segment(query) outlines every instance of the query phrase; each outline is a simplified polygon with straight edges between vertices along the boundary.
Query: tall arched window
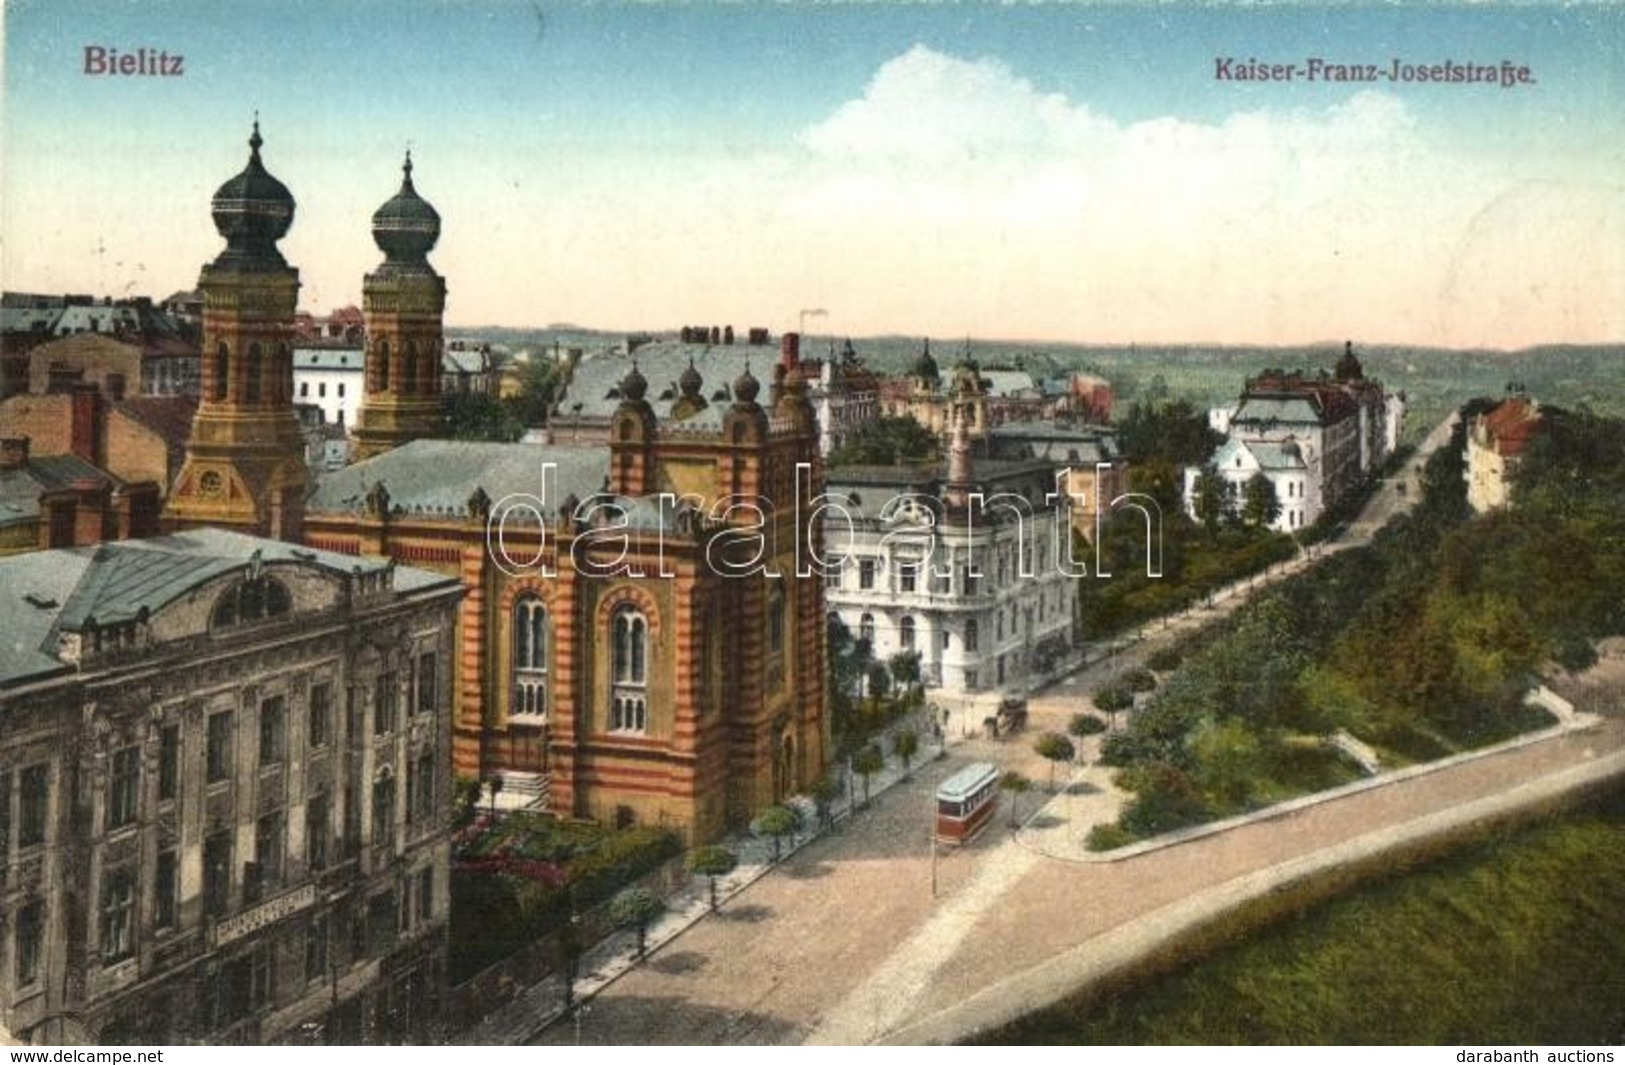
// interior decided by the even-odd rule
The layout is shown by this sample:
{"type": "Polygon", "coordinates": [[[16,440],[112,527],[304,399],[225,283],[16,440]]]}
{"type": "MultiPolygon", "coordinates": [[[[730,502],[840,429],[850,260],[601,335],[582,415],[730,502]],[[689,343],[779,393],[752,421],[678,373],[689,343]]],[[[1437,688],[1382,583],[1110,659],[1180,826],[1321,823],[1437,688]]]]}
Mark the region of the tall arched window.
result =
{"type": "Polygon", "coordinates": [[[414,394],[416,390],[418,366],[416,344],[409,340],[404,345],[403,358],[402,391],[407,394],[414,394]]]}
{"type": "Polygon", "coordinates": [[[775,581],[768,594],[768,649],[770,654],[777,655],[783,653],[786,622],[786,608],[784,591],[781,585],[775,581]]]}
{"type": "Polygon", "coordinates": [[[213,391],[212,398],[217,401],[224,400],[227,395],[229,372],[229,349],[227,344],[223,341],[218,344],[214,359],[212,387],[213,391]]]}
{"type": "Polygon", "coordinates": [[[377,375],[377,391],[386,391],[390,390],[390,362],[391,356],[389,343],[387,339],[382,339],[378,342],[377,375]]]}
{"type": "Polygon", "coordinates": [[[256,342],[249,345],[246,366],[245,401],[249,403],[260,403],[262,395],[262,381],[263,359],[260,345],[256,342]]]}
{"type": "Polygon", "coordinates": [[[910,651],[915,648],[916,626],[915,620],[910,616],[904,615],[899,622],[899,638],[900,646],[903,651],[910,651]]]}
{"type": "Polygon", "coordinates": [[[643,733],[648,729],[646,680],[648,629],[646,618],[635,608],[627,605],[616,609],[611,622],[612,676],[610,718],[610,729],[614,731],[643,733]]]}
{"type": "Polygon", "coordinates": [[[542,718],[548,712],[548,694],[547,685],[549,638],[547,610],[539,599],[527,596],[515,606],[513,616],[514,647],[513,664],[514,670],[512,716],[542,718]]]}

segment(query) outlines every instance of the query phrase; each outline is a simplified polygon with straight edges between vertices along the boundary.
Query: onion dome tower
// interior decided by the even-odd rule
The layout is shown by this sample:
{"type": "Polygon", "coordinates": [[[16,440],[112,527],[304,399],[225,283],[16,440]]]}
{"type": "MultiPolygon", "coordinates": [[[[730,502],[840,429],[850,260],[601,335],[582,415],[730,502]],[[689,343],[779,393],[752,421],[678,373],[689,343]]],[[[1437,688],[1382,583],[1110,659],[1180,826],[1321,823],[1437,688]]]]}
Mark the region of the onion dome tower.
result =
{"type": "Polygon", "coordinates": [[[366,336],[364,396],[356,432],[359,458],[366,458],[410,441],[435,435],[441,424],[441,366],[446,285],[426,259],[441,234],[439,213],[415,191],[410,152],[404,158],[402,188],[376,211],[372,220],[372,237],[386,258],[363,282],[363,308],[366,336]]]}
{"type": "Polygon", "coordinates": [[[293,541],[300,538],[308,480],[303,436],[293,409],[291,339],[299,285],[297,270],[289,266],[276,245],[291,227],[296,203],[286,187],[266,170],[260,155],[263,141],[255,118],[246,168],[219,187],[211,203],[212,218],[227,247],[202,269],[199,282],[204,304],[202,344],[202,395],[188,443],[185,461],[166,503],[164,526],[172,530],[207,524],[293,541]]]}

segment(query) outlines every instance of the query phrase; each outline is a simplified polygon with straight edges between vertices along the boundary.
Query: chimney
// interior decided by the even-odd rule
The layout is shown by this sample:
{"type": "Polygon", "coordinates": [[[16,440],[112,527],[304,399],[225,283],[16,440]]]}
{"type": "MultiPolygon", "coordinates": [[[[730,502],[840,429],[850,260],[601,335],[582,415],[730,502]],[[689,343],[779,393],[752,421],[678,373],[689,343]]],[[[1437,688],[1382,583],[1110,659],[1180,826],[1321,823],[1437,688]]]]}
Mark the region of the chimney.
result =
{"type": "Polygon", "coordinates": [[[0,440],[0,471],[18,470],[27,468],[30,448],[30,437],[6,437],[0,440]]]}
{"type": "Polygon", "coordinates": [[[718,326],[714,325],[710,327],[710,345],[715,346],[720,345],[721,341],[721,332],[718,326]]]}
{"type": "Polygon", "coordinates": [[[73,545],[85,545],[101,543],[108,538],[108,519],[113,516],[110,512],[110,486],[105,482],[91,478],[80,478],[71,482],[70,486],[75,497],[73,545]]]}
{"type": "Polygon", "coordinates": [[[723,339],[724,346],[732,346],[735,342],[733,326],[729,325],[724,328],[723,339]]]}
{"type": "Polygon", "coordinates": [[[781,358],[780,363],[788,370],[796,369],[799,365],[799,353],[800,335],[796,332],[786,332],[781,339],[781,358]]]}
{"type": "Polygon", "coordinates": [[[74,386],[71,395],[71,422],[70,449],[71,453],[92,464],[99,464],[99,458],[102,427],[100,413],[101,396],[98,387],[90,383],[79,383],[74,386]]]}

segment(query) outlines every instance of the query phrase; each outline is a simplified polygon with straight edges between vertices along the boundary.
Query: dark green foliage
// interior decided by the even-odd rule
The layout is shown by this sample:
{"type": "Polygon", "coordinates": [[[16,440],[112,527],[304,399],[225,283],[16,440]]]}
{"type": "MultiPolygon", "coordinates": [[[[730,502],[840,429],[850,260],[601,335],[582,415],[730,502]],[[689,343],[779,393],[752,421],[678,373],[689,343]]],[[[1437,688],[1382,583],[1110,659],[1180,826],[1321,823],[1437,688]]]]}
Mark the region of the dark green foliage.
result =
{"type": "Polygon", "coordinates": [[[1066,736],[1053,732],[1044,732],[1036,739],[1034,745],[1034,751],[1050,763],[1050,786],[1053,791],[1055,767],[1058,763],[1070,761],[1076,756],[1076,747],[1066,736]]]}
{"type": "Polygon", "coordinates": [[[1183,659],[1181,651],[1175,647],[1163,647],[1151,653],[1146,660],[1147,667],[1154,672],[1163,673],[1171,672],[1179,667],[1183,659]]]}
{"type": "Polygon", "coordinates": [[[607,915],[612,924],[621,928],[633,928],[636,932],[636,944],[635,957],[641,960],[646,954],[646,936],[648,925],[665,910],[665,903],[644,888],[630,888],[616,895],[609,904],[607,915]]]}
{"type": "Polygon", "coordinates": [[[774,861],[778,861],[781,854],[781,842],[784,837],[793,836],[801,825],[800,815],[792,808],[781,805],[767,807],[756,819],[752,827],[757,833],[772,838],[774,846],[774,861]]]}
{"type": "Polygon", "coordinates": [[[1145,668],[1136,667],[1126,670],[1119,681],[1130,693],[1142,693],[1154,690],[1158,684],[1152,672],[1145,668]]]}
{"type": "Polygon", "coordinates": [[[1273,482],[1262,473],[1257,473],[1245,484],[1242,492],[1240,517],[1248,525],[1255,528],[1263,528],[1280,517],[1281,507],[1273,482]]]}
{"type": "Polygon", "coordinates": [[[883,416],[860,427],[848,437],[843,446],[832,451],[828,459],[829,466],[864,465],[891,465],[932,460],[937,456],[938,444],[937,437],[912,417],[883,416]]]}
{"type": "Polygon", "coordinates": [[[1008,770],[1000,776],[999,786],[1010,798],[1010,825],[1017,825],[1019,797],[1032,789],[1032,782],[1023,774],[1015,770],[1008,770]]]}
{"type": "Polygon", "coordinates": [[[1075,737],[1081,738],[1101,733],[1107,731],[1107,722],[1092,714],[1080,713],[1072,716],[1068,726],[1068,733],[1075,737]]]}
{"type": "MultiPolygon", "coordinates": [[[[1625,498],[1617,494],[1625,468],[1625,428],[1607,420],[1581,419],[1586,431],[1622,444],[1610,462],[1583,443],[1534,449],[1519,481],[1519,507],[1469,522],[1462,473],[1462,433],[1429,458],[1423,477],[1428,489],[1413,513],[1390,524],[1368,546],[1340,552],[1259,595],[1199,651],[1193,652],[1123,732],[1107,737],[1101,761],[1126,769],[1119,782],[1136,793],[1121,825],[1137,835],[1236,813],[1353,779],[1353,770],[1317,739],[1342,727],[1397,762],[1423,760],[1495,742],[1550,722],[1523,703],[1530,677],[1553,660],[1584,665],[1596,638],[1625,630],[1625,498]],[[1562,491],[1548,491],[1540,470],[1562,482],[1562,491]],[[1595,476],[1567,476],[1585,468],[1595,476]]],[[[1555,427],[1565,425],[1563,412],[1547,412],[1555,427]]]]}
{"type": "Polygon", "coordinates": [[[494,828],[458,846],[451,874],[451,980],[459,983],[532,940],[545,936],[567,925],[571,912],[588,910],[682,851],[682,838],[666,829],[638,826],[612,833],[591,823],[567,822],[524,814],[510,814],[494,828]]]}
{"type": "Polygon", "coordinates": [[[852,770],[863,779],[864,796],[863,800],[866,805],[869,800],[870,777],[884,768],[884,755],[877,746],[870,744],[857,751],[852,760],[852,770]]]}
{"type": "Polygon", "coordinates": [[[1136,837],[1116,823],[1099,823],[1092,827],[1086,839],[1086,847],[1091,851],[1104,851],[1113,850],[1137,841],[1136,837]]]}
{"type": "Polygon", "coordinates": [[[893,751],[903,763],[905,777],[908,775],[912,759],[919,751],[919,736],[915,731],[909,728],[901,728],[894,733],[893,740],[893,751]]]}

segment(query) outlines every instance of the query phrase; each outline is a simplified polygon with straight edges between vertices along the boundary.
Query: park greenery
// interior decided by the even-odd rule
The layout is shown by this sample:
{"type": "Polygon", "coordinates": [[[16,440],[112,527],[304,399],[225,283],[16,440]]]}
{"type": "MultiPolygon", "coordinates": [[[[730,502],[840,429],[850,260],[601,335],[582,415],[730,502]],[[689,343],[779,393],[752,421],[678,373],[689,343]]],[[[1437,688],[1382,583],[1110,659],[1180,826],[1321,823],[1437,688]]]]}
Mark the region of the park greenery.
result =
{"type": "Polygon", "coordinates": [[[525,812],[510,812],[495,820],[488,815],[477,816],[453,837],[451,981],[459,983],[528,943],[561,929],[573,916],[603,904],[621,890],[683,852],[682,838],[667,829],[637,826],[613,831],[598,825],[525,812]]]}
{"type": "Polygon", "coordinates": [[[938,437],[914,418],[905,416],[882,416],[857,427],[840,447],[832,451],[828,458],[829,466],[872,465],[891,465],[931,461],[937,457],[939,448],[938,437]]]}
{"type": "MultiPolygon", "coordinates": [[[[925,706],[919,652],[900,652],[884,663],[875,659],[870,641],[854,635],[836,614],[831,614],[827,622],[829,677],[827,690],[834,742],[838,757],[844,759],[868,744],[888,726],[925,706]]],[[[919,735],[915,733],[910,759],[918,749],[919,735]]]]}
{"type": "Polygon", "coordinates": [[[1549,427],[1526,454],[1515,484],[1515,507],[1470,521],[1465,501],[1461,431],[1426,463],[1424,497],[1413,512],[1391,523],[1366,546],[1342,551],[1259,595],[1189,657],[1121,731],[1107,737],[1101,761],[1119,768],[1117,783],[1133,794],[1114,829],[1095,833],[1094,846],[1106,847],[1245,811],[1356,779],[1361,772],[1326,741],[1341,729],[1375,749],[1386,767],[1428,760],[1495,742],[1551,721],[1524,704],[1531,676],[1556,664],[1579,669],[1594,660],[1592,641],[1625,629],[1625,422],[1549,409],[1549,427]]]}
{"type": "Polygon", "coordinates": [[[510,366],[516,385],[507,396],[499,396],[475,392],[451,394],[445,398],[444,407],[448,433],[455,440],[511,442],[518,440],[525,430],[546,424],[549,411],[566,378],[567,372],[558,363],[543,357],[515,360],[510,366]]]}
{"type": "Polygon", "coordinates": [[[1142,974],[1131,982],[1045,1010],[985,1036],[991,1043],[1182,1044],[1608,1044],[1625,1034],[1625,1010],[1618,995],[1597,990],[1625,986],[1625,800],[1616,794],[1611,802],[1466,848],[1427,867],[1398,867],[1384,880],[1291,915],[1264,929],[1165,975],[1142,974]]]}

